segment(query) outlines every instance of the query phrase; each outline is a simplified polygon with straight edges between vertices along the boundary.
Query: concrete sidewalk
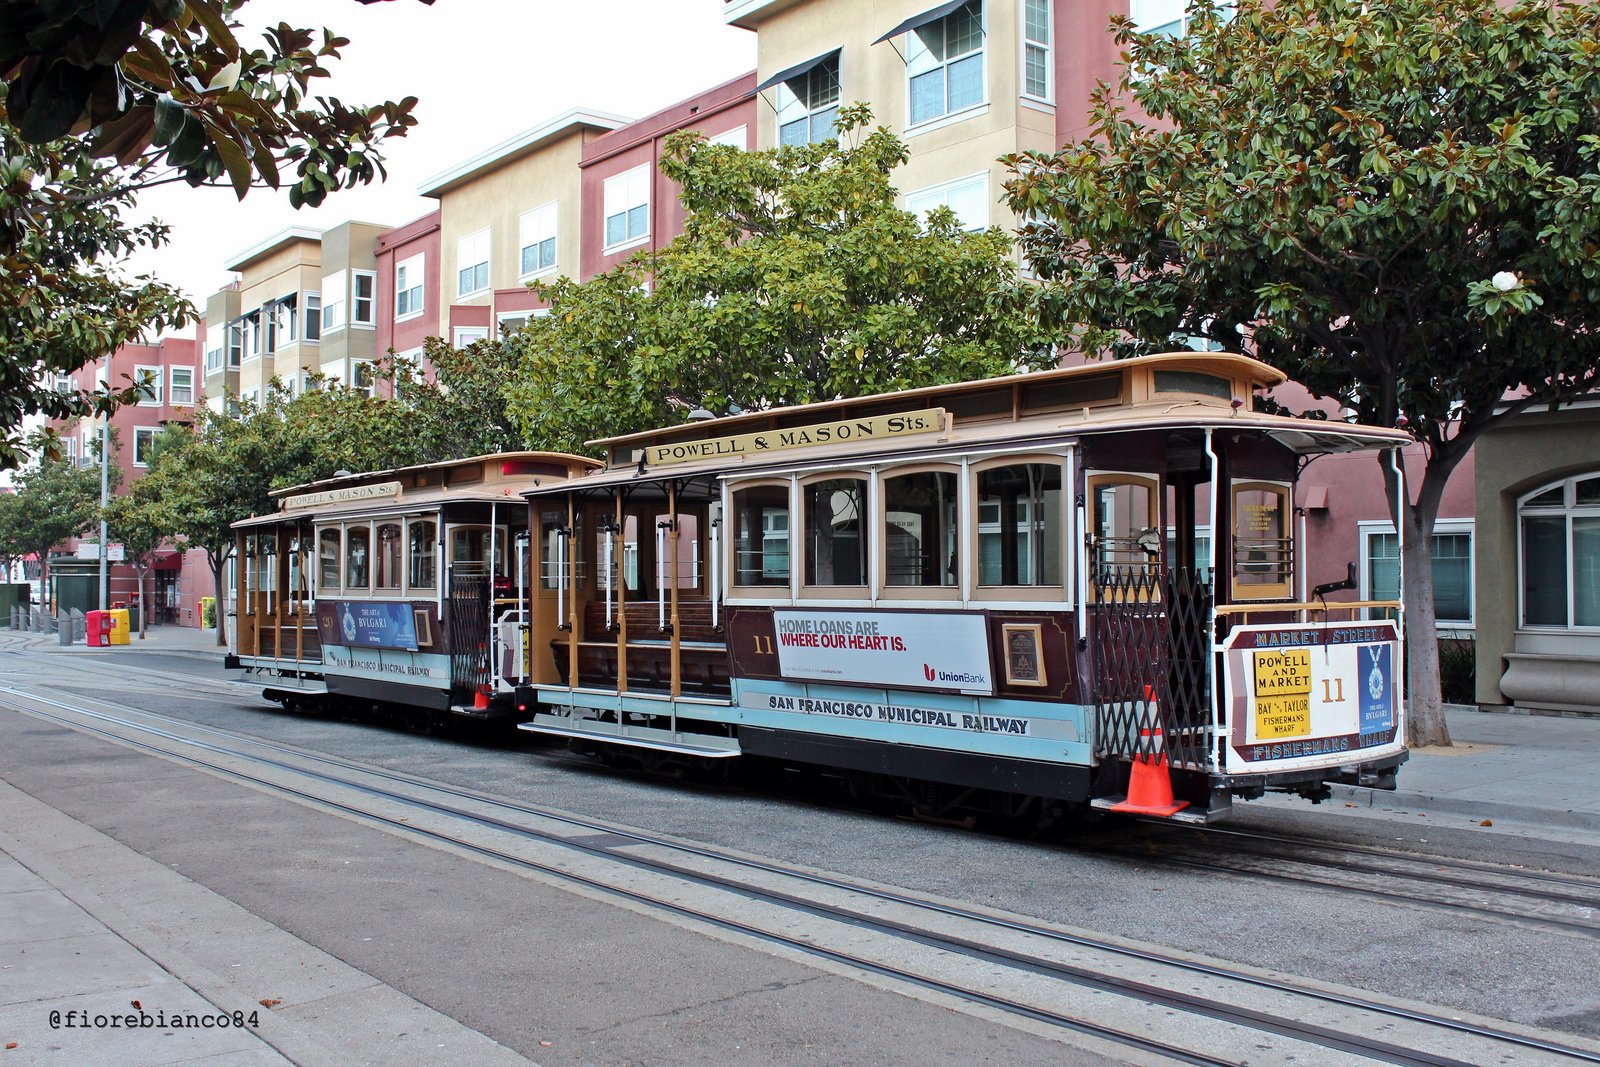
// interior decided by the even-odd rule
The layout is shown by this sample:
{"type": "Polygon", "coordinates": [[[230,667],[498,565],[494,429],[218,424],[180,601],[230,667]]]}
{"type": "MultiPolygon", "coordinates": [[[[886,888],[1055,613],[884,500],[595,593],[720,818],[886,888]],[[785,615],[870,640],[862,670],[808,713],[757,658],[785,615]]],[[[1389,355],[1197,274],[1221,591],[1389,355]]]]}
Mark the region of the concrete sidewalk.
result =
{"type": "Polygon", "coordinates": [[[169,653],[173,652],[214,657],[219,661],[228,649],[217,644],[215,630],[165,624],[149,626],[143,639],[136,631],[132,634],[128,645],[92,647],[82,641],[66,646],[60,644],[59,635],[0,629],[0,633],[25,644],[31,649],[47,653],[76,654],[101,654],[139,650],[169,653]]]}
{"type": "Polygon", "coordinates": [[[1468,706],[1447,706],[1446,717],[1453,744],[1450,748],[1413,749],[1409,760],[1400,770],[1398,791],[1391,793],[1352,787],[1335,787],[1336,799],[1381,810],[1509,820],[1541,826],[1600,832],[1600,719],[1479,710],[1468,706]]]}

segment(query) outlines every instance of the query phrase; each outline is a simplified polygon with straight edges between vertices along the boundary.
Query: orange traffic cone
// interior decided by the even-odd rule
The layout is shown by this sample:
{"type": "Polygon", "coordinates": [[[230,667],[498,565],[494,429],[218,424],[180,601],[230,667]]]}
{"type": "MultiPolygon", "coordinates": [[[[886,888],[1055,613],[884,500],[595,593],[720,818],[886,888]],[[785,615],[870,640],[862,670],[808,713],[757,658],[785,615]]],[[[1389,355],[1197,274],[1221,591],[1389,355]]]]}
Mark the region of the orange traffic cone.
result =
{"type": "MultiPolygon", "coordinates": [[[[1168,817],[1190,805],[1188,801],[1174,801],[1171,786],[1169,764],[1164,751],[1163,734],[1158,722],[1154,729],[1141,728],[1141,739],[1150,739],[1142,748],[1153,749],[1157,755],[1140,755],[1135,757],[1132,765],[1128,793],[1125,800],[1111,807],[1111,811],[1168,817]]],[[[1145,686],[1146,703],[1154,704],[1152,688],[1145,686]]]]}
{"type": "Polygon", "coordinates": [[[474,702],[474,710],[485,710],[489,708],[490,704],[490,694],[487,686],[479,686],[475,693],[474,702]]]}

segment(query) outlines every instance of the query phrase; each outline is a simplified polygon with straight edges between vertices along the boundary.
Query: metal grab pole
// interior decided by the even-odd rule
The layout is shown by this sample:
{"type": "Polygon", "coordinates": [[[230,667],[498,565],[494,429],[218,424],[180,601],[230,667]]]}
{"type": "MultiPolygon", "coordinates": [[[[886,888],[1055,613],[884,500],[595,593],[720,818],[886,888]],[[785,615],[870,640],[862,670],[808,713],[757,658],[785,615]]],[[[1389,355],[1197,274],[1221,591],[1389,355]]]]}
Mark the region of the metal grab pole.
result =
{"type": "Polygon", "coordinates": [[[557,528],[555,532],[556,536],[556,572],[557,608],[558,630],[565,630],[569,628],[566,621],[565,598],[566,591],[565,578],[566,573],[565,558],[565,539],[568,532],[563,528],[557,528]]]}
{"type": "Polygon", "coordinates": [[[614,542],[615,530],[614,526],[608,524],[605,530],[605,573],[604,578],[606,589],[606,625],[608,633],[613,629],[613,571],[615,567],[614,542]]]}
{"type": "Polygon", "coordinates": [[[711,623],[714,629],[719,626],[720,574],[720,517],[711,519],[710,550],[708,563],[710,584],[711,610],[711,623]]]}
{"type": "Polygon", "coordinates": [[[656,551],[658,598],[658,628],[664,632],[667,627],[666,611],[665,558],[666,530],[669,524],[665,522],[657,522],[656,551]]]}

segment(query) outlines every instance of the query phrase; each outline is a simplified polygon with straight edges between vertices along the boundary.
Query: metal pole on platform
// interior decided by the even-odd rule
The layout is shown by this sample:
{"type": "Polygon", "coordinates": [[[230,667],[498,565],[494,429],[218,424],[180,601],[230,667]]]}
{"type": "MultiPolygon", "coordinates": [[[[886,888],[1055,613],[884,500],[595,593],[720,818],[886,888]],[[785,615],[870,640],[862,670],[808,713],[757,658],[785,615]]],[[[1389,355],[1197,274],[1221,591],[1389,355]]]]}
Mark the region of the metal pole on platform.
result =
{"type": "Polygon", "coordinates": [[[108,527],[105,517],[105,510],[109,504],[109,412],[102,417],[101,454],[101,492],[100,497],[101,515],[99,527],[99,607],[103,610],[109,608],[108,583],[108,527]]]}

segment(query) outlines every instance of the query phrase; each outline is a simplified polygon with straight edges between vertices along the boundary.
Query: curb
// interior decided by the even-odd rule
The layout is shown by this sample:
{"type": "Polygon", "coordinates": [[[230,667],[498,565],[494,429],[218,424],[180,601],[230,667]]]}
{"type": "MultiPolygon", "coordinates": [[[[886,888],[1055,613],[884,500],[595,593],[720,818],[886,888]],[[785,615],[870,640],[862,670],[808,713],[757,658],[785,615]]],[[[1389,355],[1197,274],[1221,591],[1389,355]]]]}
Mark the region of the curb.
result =
{"type": "Polygon", "coordinates": [[[1443,797],[1417,793],[1397,792],[1391,793],[1348,785],[1332,785],[1333,796],[1346,802],[1355,802],[1360,807],[1409,808],[1420,812],[1475,816],[1482,818],[1497,818],[1551,827],[1600,831],[1600,812],[1554,809],[1492,801],[1482,801],[1453,797],[1443,797]]]}

